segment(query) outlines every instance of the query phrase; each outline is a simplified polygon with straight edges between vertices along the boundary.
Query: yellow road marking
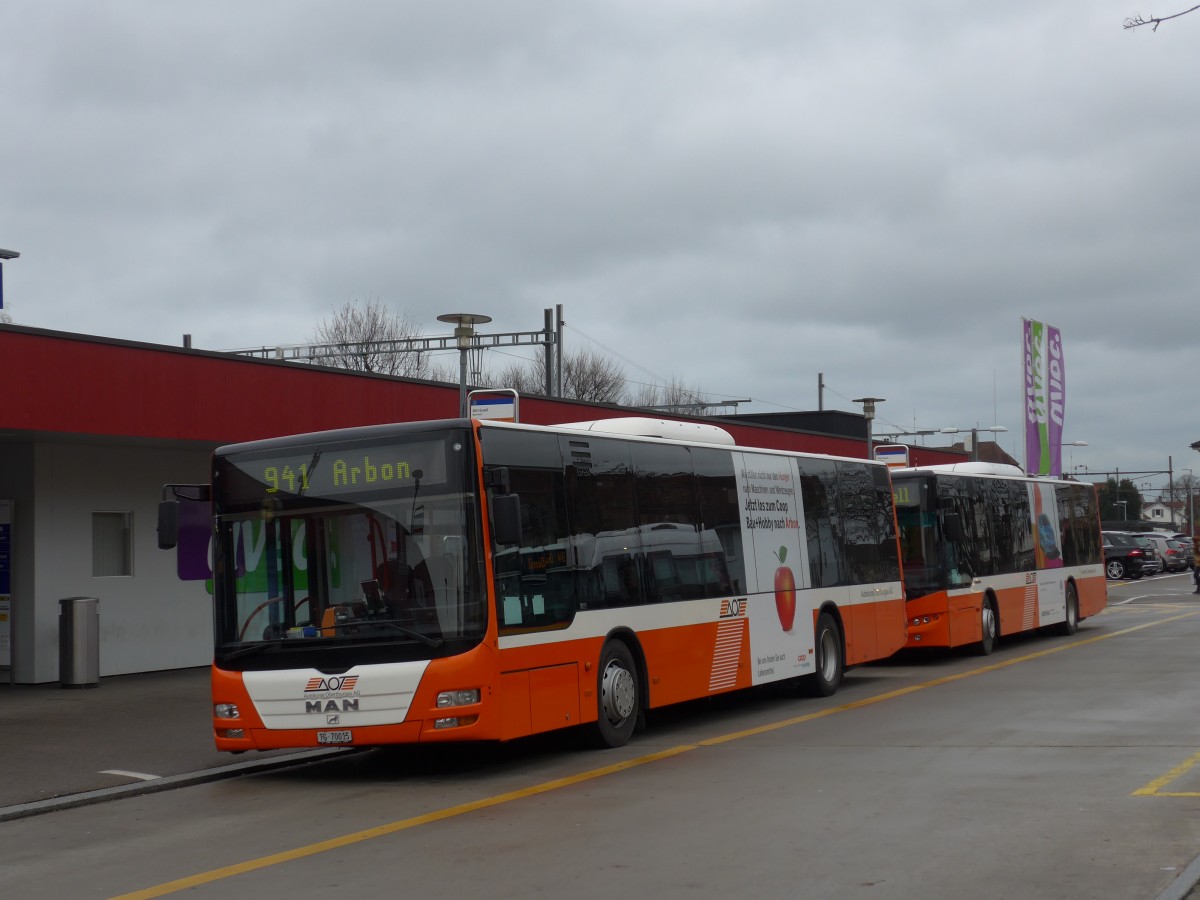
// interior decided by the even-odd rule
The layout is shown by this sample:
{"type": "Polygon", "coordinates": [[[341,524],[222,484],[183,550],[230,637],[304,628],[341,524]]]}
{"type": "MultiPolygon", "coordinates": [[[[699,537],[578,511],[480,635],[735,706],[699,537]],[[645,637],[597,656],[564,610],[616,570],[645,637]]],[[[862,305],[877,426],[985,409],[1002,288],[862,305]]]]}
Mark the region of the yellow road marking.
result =
{"type": "Polygon", "coordinates": [[[1200,754],[1199,752],[1170,771],[1133,792],[1132,796],[1160,796],[1183,797],[1200,797],[1200,792],[1164,792],[1160,789],[1183,775],[1200,762],[1200,754]]]}
{"type": "MultiPolygon", "coordinates": [[[[563,778],[370,828],[190,876],[114,897],[109,900],[149,900],[250,872],[393,834],[419,826],[448,819],[604,777],[643,765],[683,754],[701,747],[709,747],[762,734],[840,713],[859,709],[927,689],[1006,668],[1021,663],[1200,614],[1197,610],[1089,638],[1074,641],[964,672],[943,677],[815,712],[661,751],[563,778]]],[[[1191,768],[1200,758],[1198,753],[1196,757],[1136,793],[1154,792],[1160,781],[1164,784],[1191,768]]]]}

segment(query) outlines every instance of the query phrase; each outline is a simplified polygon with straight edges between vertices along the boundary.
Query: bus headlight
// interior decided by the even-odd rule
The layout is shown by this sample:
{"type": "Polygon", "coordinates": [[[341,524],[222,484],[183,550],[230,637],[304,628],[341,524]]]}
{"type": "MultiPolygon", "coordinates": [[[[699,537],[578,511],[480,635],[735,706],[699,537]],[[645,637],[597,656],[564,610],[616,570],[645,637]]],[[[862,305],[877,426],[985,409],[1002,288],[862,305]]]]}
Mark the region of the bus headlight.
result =
{"type": "Polygon", "coordinates": [[[214,705],[214,717],[224,719],[235,719],[240,718],[240,712],[237,704],[225,703],[219,703],[214,705]]]}
{"type": "Polygon", "coordinates": [[[436,707],[444,708],[471,705],[480,702],[480,689],[461,689],[440,692],[436,698],[436,707]]]}

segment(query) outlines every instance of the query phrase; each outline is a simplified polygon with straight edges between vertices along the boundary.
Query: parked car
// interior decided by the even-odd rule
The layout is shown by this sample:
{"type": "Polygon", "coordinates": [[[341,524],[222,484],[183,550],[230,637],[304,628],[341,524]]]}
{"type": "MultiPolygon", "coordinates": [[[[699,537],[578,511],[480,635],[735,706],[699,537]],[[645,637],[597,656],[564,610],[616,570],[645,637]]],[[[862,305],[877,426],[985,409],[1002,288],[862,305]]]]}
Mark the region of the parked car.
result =
{"type": "Polygon", "coordinates": [[[1102,532],[1106,574],[1108,578],[1118,580],[1127,577],[1136,579],[1143,576],[1143,570],[1147,563],[1147,551],[1130,536],[1121,532],[1102,532]]]}
{"type": "Polygon", "coordinates": [[[1158,545],[1144,532],[1130,532],[1126,534],[1145,550],[1147,557],[1147,561],[1143,568],[1144,575],[1157,575],[1164,571],[1164,563],[1160,554],[1158,545]]]}
{"type": "Polygon", "coordinates": [[[1189,566],[1194,569],[1195,565],[1196,546],[1199,539],[1194,539],[1189,533],[1175,533],[1173,538],[1182,544],[1188,556],[1189,562],[1189,566]]]}
{"type": "Polygon", "coordinates": [[[1155,548],[1163,563],[1163,571],[1170,572],[1185,571],[1188,567],[1183,549],[1179,543],[1169,538],[1165,534],[1152,532],[1139,536],[1154,543],[1155,548]]]}
{"type": "Polygon", "coordinates": [[[1175,539],[1178,544],[1185,559],[1187,569],[1193,569],[1195,565],[1193,542],[1189,539],[1175,539]]]}

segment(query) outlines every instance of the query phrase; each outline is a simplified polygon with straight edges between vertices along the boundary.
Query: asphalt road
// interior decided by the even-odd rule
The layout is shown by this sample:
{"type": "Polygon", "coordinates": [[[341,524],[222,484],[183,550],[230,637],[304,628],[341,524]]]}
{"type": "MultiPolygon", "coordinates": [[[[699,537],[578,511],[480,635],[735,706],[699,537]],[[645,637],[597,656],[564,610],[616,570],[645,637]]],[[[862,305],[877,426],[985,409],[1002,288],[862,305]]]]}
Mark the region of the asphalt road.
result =
{"type": "Polygon", "coordinates": [[[4,897],[306,897],[399,895],[466,898],[597,897],[929,898],[1183,898],[1200,871],[1200,777],[1200,690],[1194,677],[1200,606],[1187,575],[1112,586],[1109,609],[1070,638],[1038,636],[1004,642],[990,658],[953,653],[905,657],[852,671],[836,697],[801,700],[777,688],[690,705],[653,715],[648,729],[619,751],[584,751],[569,734],[495,747],[373,751],[0,823],[0,870],[4,897]]]}

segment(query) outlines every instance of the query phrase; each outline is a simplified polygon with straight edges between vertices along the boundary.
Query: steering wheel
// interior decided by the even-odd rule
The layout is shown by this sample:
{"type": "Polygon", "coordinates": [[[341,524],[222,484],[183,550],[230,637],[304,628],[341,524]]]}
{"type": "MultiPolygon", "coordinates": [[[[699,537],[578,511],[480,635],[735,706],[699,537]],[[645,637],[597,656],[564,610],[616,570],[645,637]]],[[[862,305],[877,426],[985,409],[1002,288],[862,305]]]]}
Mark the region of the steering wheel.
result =
{"type": "MultiPolygon", "coordinates": [[[[272,597],[261,603],[248,615],[239,633],[238,638],[239,642],[243,642],[251,623],[260,612],[273,604],[279,603],[288,601],[286,597],[272,597]]],[[[311,617],[311,597],[306,596],[296,603],[293,612],[298,611],[301,606],[307,603],[310,607],[310,619],[311,617]]],[[[311,620],[308,624],[312,625],[311,620]]]]}

